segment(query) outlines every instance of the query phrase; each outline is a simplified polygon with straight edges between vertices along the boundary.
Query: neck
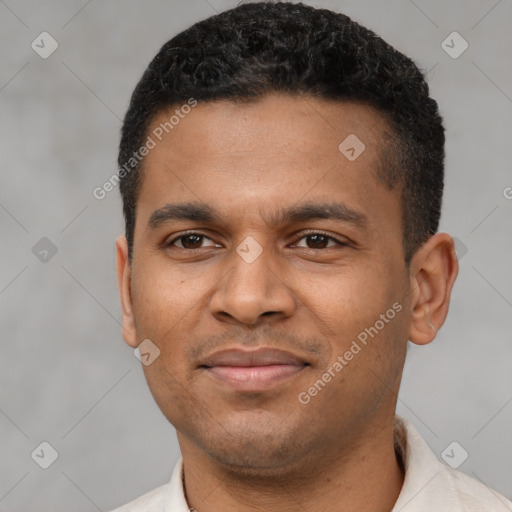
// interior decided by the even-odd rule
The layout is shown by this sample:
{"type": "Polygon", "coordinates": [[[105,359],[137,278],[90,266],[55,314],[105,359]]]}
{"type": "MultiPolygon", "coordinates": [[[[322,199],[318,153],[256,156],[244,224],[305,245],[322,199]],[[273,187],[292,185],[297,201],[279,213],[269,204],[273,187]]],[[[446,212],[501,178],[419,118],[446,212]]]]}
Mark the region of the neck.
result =
{"type": "Polygon", "coordinates": [[[259,511],[290,512],[302,509],[311,512],[337,511],[352,512],[363,510],[367,512],[388,512],[392,510],[402,487],[404,476],[394,450],[393,421],[393,415],[385,422],[375,422],[381,427],[376,429],[375,424],[349,439],[342,435],[344,443],[339,447],[330,446],[328,450],[303,458],[297,466],[271,473],[254,471],[250,474],[224,465],[214,460],[187,439],[178,434],[184,465],[184,487],[189,506],[199,512],[239,512],[243,510],[259,511]]]}

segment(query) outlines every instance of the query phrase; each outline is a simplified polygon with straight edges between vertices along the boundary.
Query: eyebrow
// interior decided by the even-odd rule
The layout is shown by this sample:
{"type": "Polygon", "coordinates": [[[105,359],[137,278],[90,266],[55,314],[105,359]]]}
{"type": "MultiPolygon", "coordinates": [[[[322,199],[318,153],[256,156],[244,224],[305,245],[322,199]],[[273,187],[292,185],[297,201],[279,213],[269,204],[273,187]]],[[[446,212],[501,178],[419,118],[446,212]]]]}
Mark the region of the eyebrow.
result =
{"type": "MultiPolygon", "coordinates": [[[[363,213],[353,209],[342,203],[326,203],[308,202],[282,209],[269,216],[269,225],[277,225],[289,222],[304,222],[318,219],[335,220],[350,223],[360,228],[364,228],[368,223],[368,217],[363,213]]],[[[148,225],[151,229],[155,229],[168,222],[185,220],[209,223],[222,222],[222,217],[216,209],[204,203],[188,202],[190,203],[170,203],[156,210],[151,214],[148,225]]]]}

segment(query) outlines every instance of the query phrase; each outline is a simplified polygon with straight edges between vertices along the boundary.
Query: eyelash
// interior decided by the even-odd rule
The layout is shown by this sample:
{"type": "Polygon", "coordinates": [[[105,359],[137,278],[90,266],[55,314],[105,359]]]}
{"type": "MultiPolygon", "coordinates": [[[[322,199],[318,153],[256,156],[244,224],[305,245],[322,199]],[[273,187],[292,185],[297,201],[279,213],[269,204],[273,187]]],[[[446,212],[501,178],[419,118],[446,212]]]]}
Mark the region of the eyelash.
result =
{"type": "MultiPolygon", "coordinates": [[[[175,237],[168,242],[163,243],[165,248],[172,247],[176,249],[184,250],[192,253],[201,250],[205,248],[196,248],[190,249],[173,246],[175,242],[182,238],[190,235],[194,235],[205,238],[211,240],[211,238],[204,234],[199,232],[193,231],[188,231],[175,237]]],[[[326,237],[330,241],[332,240],[338,244],[338,246],[348,246],[349,244],[338,239],[327,233],[320,231],[315,230],[311,230],[302,234],[302,235],[298,240],[314,235],[321,235],[326,237]]],[[[301,247],[304,249],[315,251],[325,251],[334,247],[329,247],[314,249],[316,248],[301,247]]]]}

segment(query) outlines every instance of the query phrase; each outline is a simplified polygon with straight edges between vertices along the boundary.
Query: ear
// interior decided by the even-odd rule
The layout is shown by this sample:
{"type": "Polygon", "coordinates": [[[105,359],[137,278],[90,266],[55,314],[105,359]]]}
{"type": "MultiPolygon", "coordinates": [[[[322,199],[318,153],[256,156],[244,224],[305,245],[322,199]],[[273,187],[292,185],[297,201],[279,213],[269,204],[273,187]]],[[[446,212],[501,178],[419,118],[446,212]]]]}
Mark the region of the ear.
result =
{"type": "Polygon", "coordinates": [[[125,341],[128,345],[134,348],[138,346],[134,319],[133,314],[131,296],[131,270],[128,258],[128,244],[125,236],[119,236],[116,241],[117,259],[117,273],[118,283],[122,313],[122,334],[125,341]]]}
{"type": "Polygon", "coordinates": [[[409,340],[414,343],[420,345],[430,343],[435,337],[439,329],[443,324],[447,315],[452,288],[458,273],[458,261],[452,237],[446,233],[437,233],[431,237],[416,253],[412,258],[410,267],[411,289],[412,298],[411,303],[412,316],[409,340]]]}

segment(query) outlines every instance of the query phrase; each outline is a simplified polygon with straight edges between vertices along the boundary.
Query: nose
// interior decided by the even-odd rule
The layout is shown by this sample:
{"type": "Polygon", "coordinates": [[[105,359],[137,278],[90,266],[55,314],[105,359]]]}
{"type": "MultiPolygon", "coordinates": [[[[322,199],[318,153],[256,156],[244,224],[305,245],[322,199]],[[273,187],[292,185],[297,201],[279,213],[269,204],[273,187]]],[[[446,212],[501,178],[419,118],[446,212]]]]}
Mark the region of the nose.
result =
{"type": "Polygon", "coordinates": [[[211,297],[210,304],[211,313],[219,320],[253,326],[259,325],[266,317],[269,322],[290,317],[294,314],[296,303],[291,291],[285,283],[284,275],[280,275],[276,265],[271,265],[271,256],[265,249],[258,258],[251,262],[245,261],[238,253],[234,252],[228,264],[230,268],[221,280],[211,297]]]}

